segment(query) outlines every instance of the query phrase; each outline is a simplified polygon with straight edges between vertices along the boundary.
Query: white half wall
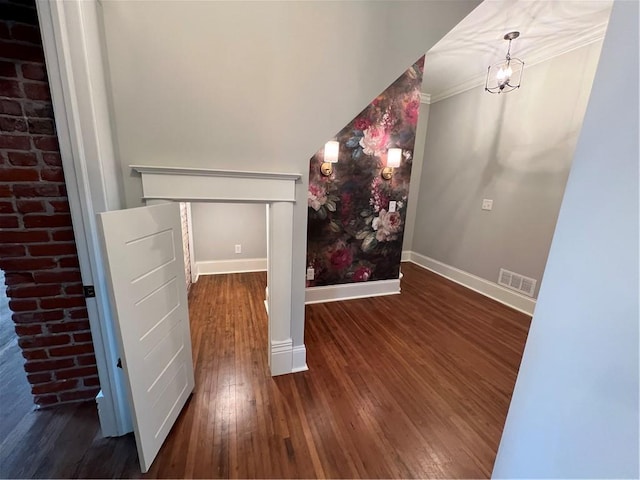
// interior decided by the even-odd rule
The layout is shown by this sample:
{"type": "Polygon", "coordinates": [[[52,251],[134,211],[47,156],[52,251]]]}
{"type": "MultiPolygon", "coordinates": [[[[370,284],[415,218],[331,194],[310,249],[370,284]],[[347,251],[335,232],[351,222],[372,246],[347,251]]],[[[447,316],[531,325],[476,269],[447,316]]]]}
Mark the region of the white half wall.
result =
{"type": "Polygon", "coordinates": [[[639,3],[635,1],[615,1],[582,131],[580,136],[552,244],[548,262],[493,472],[493,478],[639,478],[639,270],[639,60],[639,3]]]}

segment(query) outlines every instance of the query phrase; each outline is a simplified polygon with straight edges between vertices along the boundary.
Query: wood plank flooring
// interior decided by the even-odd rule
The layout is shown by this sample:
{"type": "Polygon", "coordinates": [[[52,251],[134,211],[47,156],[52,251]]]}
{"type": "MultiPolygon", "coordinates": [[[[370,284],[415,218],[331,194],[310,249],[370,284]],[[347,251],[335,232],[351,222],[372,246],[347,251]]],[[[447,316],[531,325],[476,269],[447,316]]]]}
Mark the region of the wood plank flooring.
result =
{"type": "MultiPolygon", "coordinates": [[[[403,265],[402,295],[311,305],[306,308],[306,338],[309,372],[272,378],[267,374],[267,319],[262,302],[266,277],[263,273],[203,276],[189,293],[196,380],[196,389],[147,476],[151,478],[383,478],[478,478],[490,476],[529,325],[530,318],[408,263],[403,265]]],[[[132,435],[117,439],[100,439],[94,406],[78,405],[62,409],[32,412],[0,444],[0,477],[140,477],[132,435]]]]}

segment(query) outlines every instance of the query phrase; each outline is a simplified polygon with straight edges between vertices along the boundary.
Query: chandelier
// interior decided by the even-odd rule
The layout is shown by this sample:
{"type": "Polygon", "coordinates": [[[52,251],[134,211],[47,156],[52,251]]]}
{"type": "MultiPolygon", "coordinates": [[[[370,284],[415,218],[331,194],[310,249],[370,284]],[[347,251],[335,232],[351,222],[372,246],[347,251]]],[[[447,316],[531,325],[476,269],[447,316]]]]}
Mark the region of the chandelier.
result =
{"type": "Polygon", "coordinates": [[[509,41],[507,53],[504,61],[495,64],[488,67],[487,76],[485,86],[485,91],[492,93],[506,93],[514,90],[520,87],[524,62],[517,58],[511,56],[510,52],[512,40],[518,38],[520,33],[516,31],[504,34],[504,39],[509,41]]]}

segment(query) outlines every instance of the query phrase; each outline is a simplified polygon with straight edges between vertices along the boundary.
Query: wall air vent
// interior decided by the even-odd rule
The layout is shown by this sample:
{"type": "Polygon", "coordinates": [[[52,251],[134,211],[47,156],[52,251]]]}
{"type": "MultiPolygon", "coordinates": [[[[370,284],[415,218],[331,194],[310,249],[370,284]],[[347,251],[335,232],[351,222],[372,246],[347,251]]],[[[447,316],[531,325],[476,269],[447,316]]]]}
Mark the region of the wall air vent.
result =
{"type": "Polygon", "coordinates": [[[498,284],[517,291],[530,297],[533,297],[535,290],[537,280],[500,268],[498,284]]]}

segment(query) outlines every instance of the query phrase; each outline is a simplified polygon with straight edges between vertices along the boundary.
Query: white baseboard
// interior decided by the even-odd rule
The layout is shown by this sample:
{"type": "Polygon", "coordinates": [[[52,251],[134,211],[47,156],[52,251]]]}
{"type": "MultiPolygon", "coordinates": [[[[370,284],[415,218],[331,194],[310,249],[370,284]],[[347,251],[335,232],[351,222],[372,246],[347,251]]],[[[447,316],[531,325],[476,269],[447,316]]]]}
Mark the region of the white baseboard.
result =
{"type": "Polygon", "coordinates": [[[404,262],[411,261],[411,254],[414,253],[408,250],[403,250],[401,256],[401,261],[404,262]]]}
{"type": "Polygon", "coordinates": [[[414,252],[408,252],[409,261],[413,263],[470,289],[484,295],[523,313],[532,316],[536,305],[536,300],[525,296],[494,283],[431,258],[414,252]]]}
{"type": "Polygon", "coordinates": [[[223,260],[215,261],[197,261],[196,264],[197,276],[204,275],[209,275],[235,273],[239,273],[263,271],[267,270],[267,258],[255,258],[253,259],[223,260]]]}
{"type": "Polygon", "coordinates": [[[271,352],[270,363],[271,375],[274,376],[300,372],[308,370],[306,362],[306,349],[305,344],[293,347],[292,339],[288,339],[283,341],[271,341],[271,352]]]}
{"type": "Polygon", "coordinates": [[[306,349],[305,344],[293,347],[292,354],[292,373],[307,371],[308,367],[306,361],[306,349]]]}
{"type": "Polygon", "coordinates": [[[396,294],[400,293],[400,279],[392,279],[390,280],[382,280],[376,281],[334,285],[330,286],[311,287],[305,288],[305,304],[323,303],[333,301],[338,301],[396,294]]]}

